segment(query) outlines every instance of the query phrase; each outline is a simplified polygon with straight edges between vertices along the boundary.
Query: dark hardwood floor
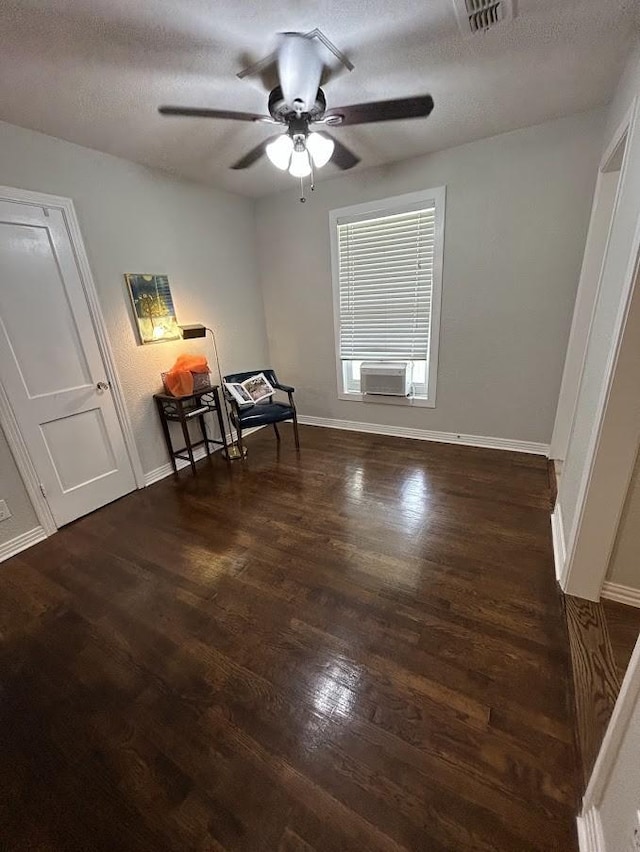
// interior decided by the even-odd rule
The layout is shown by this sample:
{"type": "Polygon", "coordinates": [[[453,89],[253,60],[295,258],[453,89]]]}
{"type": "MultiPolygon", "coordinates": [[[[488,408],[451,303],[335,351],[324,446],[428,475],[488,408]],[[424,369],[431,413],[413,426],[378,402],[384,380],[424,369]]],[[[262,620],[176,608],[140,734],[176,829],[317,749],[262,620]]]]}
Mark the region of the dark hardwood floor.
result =
{"type": "Polygon", "coordinates": [[[640,609],[603,599],[598,603],[566,595],[565,603],[572,663],[577,741],[583,781],[583,793],[586,788],[615,705],[628,664],[640,630],[640,609]]]}
{"type": "Polygon", "coordinates": [[[161,852],[165,850],[315,852],[445,852],[570,852],[576,848],[575,824],[580,786],[570,710],[568,640],[552,564],[549,512],[549,482],[545,458],[304,427],[299,457],[285,426],[280,453],[267,429],[249,438],[249,458],[228,468],[220,457],[200,463],[196,479],[185,471],[80,520],[0,567],[0,849],[16,852],[161,852]]]}
{"type": "Polygon", "coordinates": [[[576,726],[576,733],[583,779],[582,791],[585,791],[620,689],[620,681],[607,626],[605,611],[602,604],[566,595],[565,603],[573,671],[576,726]]]}
{"type": "Polygon", "coordinates": [[[634,648],[640,632],[640,609],[616,602],[603,599],[602,604],[604,609],[611,645],[620,684],[622,682],[634,648]]]}

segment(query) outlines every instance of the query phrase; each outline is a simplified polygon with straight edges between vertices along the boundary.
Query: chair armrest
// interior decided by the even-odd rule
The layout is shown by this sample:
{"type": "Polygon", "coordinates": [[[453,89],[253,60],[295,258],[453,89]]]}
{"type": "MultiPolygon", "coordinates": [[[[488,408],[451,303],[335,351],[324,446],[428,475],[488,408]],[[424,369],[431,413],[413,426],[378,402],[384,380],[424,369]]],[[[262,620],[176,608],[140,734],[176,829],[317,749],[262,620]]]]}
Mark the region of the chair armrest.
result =
{"type": "Polygon", "coordinates": [[[240,411],[240,407],[235,397],[225,389],[222,389],[227,403],[230,409],[230,412],[232,415],[239,416],[240,411]]]}
{"type": "Polygon", "coordinates": [[[292,386],[280,383],[273,385],[276,389],[286,393],[288,396],[289,406],[293,409],[295,414],[295,404],[293,398],[295,388],[292,386]]]}

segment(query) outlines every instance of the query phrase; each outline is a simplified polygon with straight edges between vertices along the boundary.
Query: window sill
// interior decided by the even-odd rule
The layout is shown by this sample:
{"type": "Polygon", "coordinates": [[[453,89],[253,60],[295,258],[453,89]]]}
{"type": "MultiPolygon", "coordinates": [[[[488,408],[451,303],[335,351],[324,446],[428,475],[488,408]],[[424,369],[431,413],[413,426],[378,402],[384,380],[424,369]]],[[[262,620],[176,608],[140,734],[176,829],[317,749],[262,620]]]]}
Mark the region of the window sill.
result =
{"type": "Polygon", "coordinates": [[[435,408],[436,404],[435,399],[431,399],[425,396],[402,397],[375,395],[365,395],[361,393],[353,392],[343,392],[338,394],[338,398],[345,401],[360,402],[370,405],[382,404],[385,405],[393,405],[405,407],[414,407],[435,408]]]}

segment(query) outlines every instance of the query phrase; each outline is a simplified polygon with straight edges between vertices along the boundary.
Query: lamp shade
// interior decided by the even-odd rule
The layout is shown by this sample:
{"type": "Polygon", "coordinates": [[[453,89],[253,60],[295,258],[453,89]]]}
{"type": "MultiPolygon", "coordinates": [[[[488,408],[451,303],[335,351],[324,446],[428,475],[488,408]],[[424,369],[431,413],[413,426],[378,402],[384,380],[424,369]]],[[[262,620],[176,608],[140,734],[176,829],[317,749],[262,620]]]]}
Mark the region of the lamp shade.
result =
{"type": "Polygon", "coordinates": [[[294,150],[291,156],[291,161],[289,169],[289,173],[294,177],[303,178],[311,174],[311,166],[307,150],[297,151],[294,150]]]}
{"type": "Polygon", "coordinates": [[[306,146],[313,160],[314,165],[319,168],[325,165],[330,159],[333,153],[335,145],[333,140],[316,132],[310,132],[307,137],[306,146]]]}
{"type": "Polygon", "coordinates": [[[180,326],[183,338],[185,340],[197,338],[204,338],[206,335],[206,327],[201,324],[191,324],[180,326]]]}
{"type": "Polygon", "coordinates": [[[282,170],[286,170],[289,166],[291,157],[293,150],[293,142],[291,138],[288,134],[283,134],[266,146],[266,154],[273,165],[282,170]]]}

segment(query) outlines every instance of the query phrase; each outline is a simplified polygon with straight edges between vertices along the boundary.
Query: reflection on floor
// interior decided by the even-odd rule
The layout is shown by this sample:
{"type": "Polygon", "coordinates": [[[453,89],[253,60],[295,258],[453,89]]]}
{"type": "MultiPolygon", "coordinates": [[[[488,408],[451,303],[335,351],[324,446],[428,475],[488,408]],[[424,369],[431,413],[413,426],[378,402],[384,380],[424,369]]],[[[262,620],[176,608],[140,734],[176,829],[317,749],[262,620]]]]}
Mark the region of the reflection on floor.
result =
{"type": "Polygon", "coordinates": [[[299,457],[285,427],[279,455],[271,430],[249,437],[249,459],[229,466],[219,457],[200,463],[196,479],[186,471],[90,515],[3,565],[0,574],[0,765],[0,816],[4,845],[13,852],[28,850],[208,850],[355,852],[386,850],[531,852],[574,849],[579,787],[570,710],[568,645],[552,563],[547,462],[531,456],[303,427],[299,457]]]}

